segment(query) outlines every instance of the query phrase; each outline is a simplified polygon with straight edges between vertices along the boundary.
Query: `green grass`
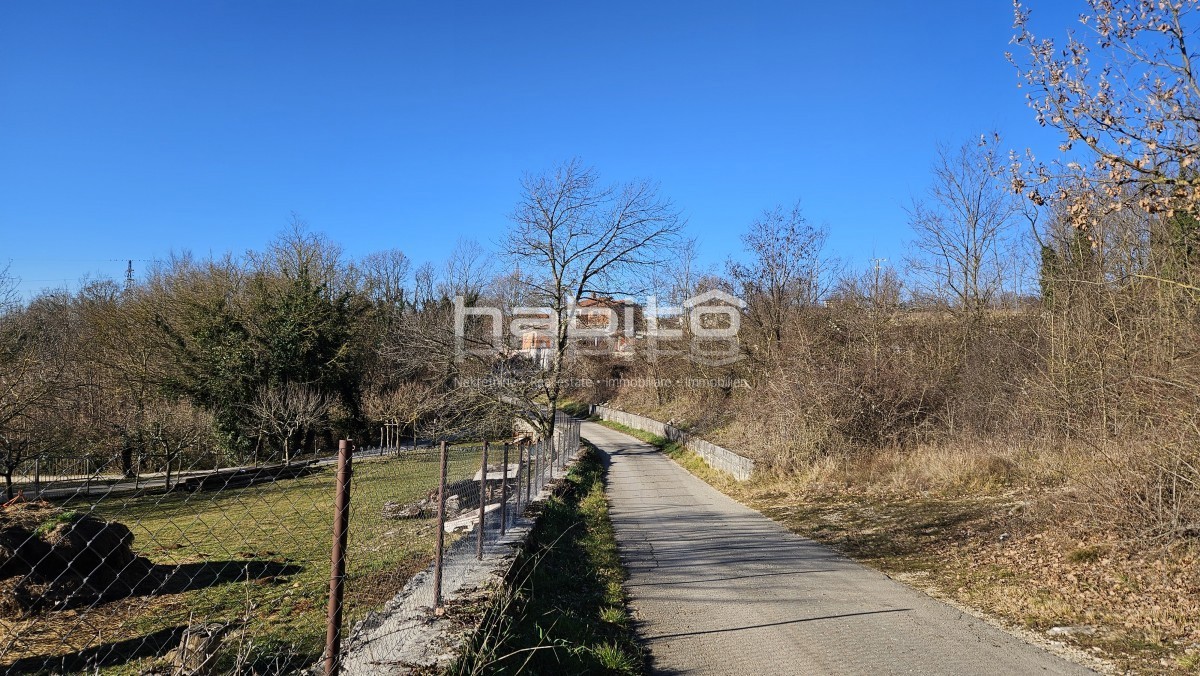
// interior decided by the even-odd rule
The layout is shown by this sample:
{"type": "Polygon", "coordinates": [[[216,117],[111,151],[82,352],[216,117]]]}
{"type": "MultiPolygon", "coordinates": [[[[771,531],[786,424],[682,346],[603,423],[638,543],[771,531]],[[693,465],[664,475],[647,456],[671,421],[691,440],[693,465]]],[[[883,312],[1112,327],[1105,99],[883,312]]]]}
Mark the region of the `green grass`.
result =
{"type": "MultiPolygon", "coordinates": [[[[43,613],[22,621],[0,623],[0,646],[8,643],[7,631],[21,638],[15,649],[2,660],[70,654],[99,645],[121,645],[101,664],[108,673],[138,673],[151,665],[164,648],[133,659],[140,639],[166,629],[204,622],[232,623],[235,628],[225,639],[219,671],[287,672],[305,667],[317,660],[323,648],[330,567],[335,471],[331,466],[304,477],[245,488],[192,494],[176,493],[106,499],[92,505],[74,504],[73,509],[125,524],[133,531],[135,551],[158,566],[184,566],[198,581],[171,593],[137,596],[74,611],[43,613]]],[[[430,455],[428,460],[369,459],[354,463],[344,625],[348,628],[369,610],[380,606],[431,560],[435,529],[433,519],[390,520],[382,517],[381,508],[388,501],[405,503],[421,499],[437,484],[438,463],[430,455]]],[[[478,470],[478,453],[468,448],[454,451],[448,470],[451,481],[472,476],[478,470]]]]}
{"type": "Polygon", "coordinates": [[[569,415],[582,418],[588,418],[590,414],[590,404],[572,400],[560,400],[559,405],[559,410],[569,415]]]}
{"type": "Polygon", "coordinates": [[[599,424],[634,437],[646,442],[659,448],[667,453],[677,453],[682,450],[686,450],[682,445],[667,438],[621,424],[613,421],[601,420],[599,424]]]}
{"type": "Polygon", "coordinates": [[[60,513],[49,519],[41,524],[35,529],[34,534],[39,537],[44,536],[54,530],[58,525],[70,523],[76,519],[80,514],[74,510],[69,510],[60,513]]]}
{"type": "Polygon", "coordinates": [[[560,492],[546,503],[523,556],[517,561],[507,589],[488,614],[465,656],[449,672],[457,674],[639,674],[645,672],[645,658],[632,629],[623,588],[624,572],[619,559],[603,485],[604,469],[594,448],[588,447],[577,464],[570,470],[560,492]]]}

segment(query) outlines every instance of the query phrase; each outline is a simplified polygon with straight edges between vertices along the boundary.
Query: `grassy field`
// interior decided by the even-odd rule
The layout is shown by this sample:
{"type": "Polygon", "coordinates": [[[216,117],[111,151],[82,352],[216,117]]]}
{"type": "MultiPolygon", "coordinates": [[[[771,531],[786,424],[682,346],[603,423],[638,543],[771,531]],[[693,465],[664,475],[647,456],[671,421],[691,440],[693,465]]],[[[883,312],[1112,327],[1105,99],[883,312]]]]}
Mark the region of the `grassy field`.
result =
{"type": "MultiPolygon", "coordinates": [[[[292,671],[317,661],[323,648],[329,574],[335,470],[329,467],[300,478],[221,492],[159,494],[72,505],[74,509],[91,509],[101,518],[122,522],[134,532],[134,550],[172,578],[160,593],[119,599],[90,608],[44,612],[28,619],[0,619],[0,647],[16,636],[16,644],[0,660],[0,671],[14,664],[20,672],[98,670],[108,673],[140,673],[179,641],[180,628],[203,622],[228,625],[218,669],[271,673],[292,671]]],[[[382,517],[381,508],[388,501],[407,503],[423,498],[437,483],[438,462],[433,454],[416,459],[371,459],[354,463],[347,570],[346,627],[393,596],[411,576],[431,561],[435,529],[432,519],[389,520],[382,517]]],[[[478,453],[470,448],[453,451],[449,472],[450,480],[471,477],[478,468],[478,453]]]]}
{"type": "Polygon", "coordinates": [[[623,588],[624,572],[620,563],[603,486],[604,469],[595,450],[588,446],[557,494],[546,503],[527,549],[514,567],[507,591],[490,610],[469,651],[450,672],[458,674],[637,674],[645,672],[645,658],[634,634],[623,588]]]}

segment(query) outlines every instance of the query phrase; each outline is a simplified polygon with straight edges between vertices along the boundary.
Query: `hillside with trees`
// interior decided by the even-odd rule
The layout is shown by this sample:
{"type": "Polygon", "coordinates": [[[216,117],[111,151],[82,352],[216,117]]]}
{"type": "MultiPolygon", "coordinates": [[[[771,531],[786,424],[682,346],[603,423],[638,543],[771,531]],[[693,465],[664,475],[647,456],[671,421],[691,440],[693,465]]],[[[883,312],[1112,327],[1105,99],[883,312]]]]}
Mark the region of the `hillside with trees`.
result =
{"type": "Polygon", "coordinates": [[[1060,154],[1047,159],[1012,150],[995,130],[933,148],[925,189],[903,208],[908,227],[907,257],[854,268],[833,256],[826,245],[833,224],[811,222],[798,195],[783,195],[743,223],[742,247],[719,266],[704,266],[681,210],[650,180],[609,181],[578,159],[514,180],[514,210],[494,249],[464,239],[444,262],[415,265],[399,246],[356,258],[299,220],[262,249],[207,259],[178,252],[127,285],[104,279],[20,298],[9,275],[0,273],[0,469],[10,498],[15,477],[32,458],[87,457],[132,477],[145,457],[166,457],[189,469],[293,460],[332,448],[336,438],[426,440],[508,436],[514,416],[552,433],[556,410],[571,403],[603,403],[665,421],[754,459],[759,475],[747,488],[714,481],[791,525],[890,570],[930,576],[940,591],[1040,632],[1062,624],[1101,627],[1079,644],[1146,664],[1193,669],[1200,660],[1196,563],[1200,523],[1200,84],[1191,61],[1197,4],[1092,2],[1079,34],[1058,42],[1033,33],[1028,8],[1016,3],[1013,63],[1037,120],[1061,134],[1060,154]],[[739,300],[734,359],[698,359],[687,347],[714,327],[683,321],[687,300],[715,290],[739,300]],[[609,334],[574,335],[571,328],[587,306],[629,308],[609,334]],[[628,350],[584,349],[621,336],[628,350]]]}

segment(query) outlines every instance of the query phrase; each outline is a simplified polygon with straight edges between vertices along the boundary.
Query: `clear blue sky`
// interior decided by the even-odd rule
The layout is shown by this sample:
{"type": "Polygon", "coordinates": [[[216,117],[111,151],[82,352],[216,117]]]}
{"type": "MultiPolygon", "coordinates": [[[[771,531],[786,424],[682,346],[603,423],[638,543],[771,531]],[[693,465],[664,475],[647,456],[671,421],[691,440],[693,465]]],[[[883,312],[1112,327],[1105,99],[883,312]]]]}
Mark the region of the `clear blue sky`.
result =
{"type": "MultiPolygon", "coordinates": [[[[653,178],[684,212],[709,262],[739,253],[738,235],[763,208],[800,199],[810,219],[829,224],[833,252],[860,263],[875,255],[898,259],[908,232],[903,206],[925,187],[936,141],[958,143],[995,127],[1010,146],[1046,151],[1058,141],[1035,124],[1005,53],[1011,33],[1011,5],[1005,1],[879,2],[679,3],[377,2],[8,2],[0,4],[0,262],[10,260],[26,291],[73,283],[83,274],[122,276],[125,259],[160,259],[174,249],[217,254],[260,247],[286,226],[293,211],[343,245],[351,256],[397,246],[417,261],[443,259],[459,236],[495,242],[506,229],[522,172],[537,172],[576,155],[608,179],[653,178]]],[[[1040,0],[1034,16],[1059,35],[1074,26],[1081,3],[1040,0]]]]}

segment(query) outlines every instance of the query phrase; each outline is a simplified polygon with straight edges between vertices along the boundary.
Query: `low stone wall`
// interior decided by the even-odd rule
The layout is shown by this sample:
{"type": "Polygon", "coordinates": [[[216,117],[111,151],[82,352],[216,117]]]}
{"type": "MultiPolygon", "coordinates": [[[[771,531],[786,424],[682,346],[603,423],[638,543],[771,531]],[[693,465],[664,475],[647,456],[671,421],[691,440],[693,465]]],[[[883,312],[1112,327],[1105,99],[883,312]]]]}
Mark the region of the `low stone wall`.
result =
{"type": "Polygon", "coordinates": [[[754,469],[754,461],[724,448],[701,439],[692,437],[682,430],[657,420],[603,406],[596,405],[592,407],[593,414],[601,418],[678,442],[701,457],[713,468],[729,473],[739,480],[747,480],[752,476],[754,469]]]}

